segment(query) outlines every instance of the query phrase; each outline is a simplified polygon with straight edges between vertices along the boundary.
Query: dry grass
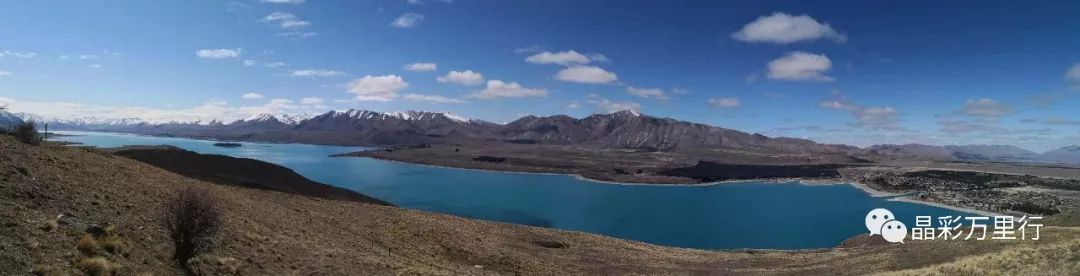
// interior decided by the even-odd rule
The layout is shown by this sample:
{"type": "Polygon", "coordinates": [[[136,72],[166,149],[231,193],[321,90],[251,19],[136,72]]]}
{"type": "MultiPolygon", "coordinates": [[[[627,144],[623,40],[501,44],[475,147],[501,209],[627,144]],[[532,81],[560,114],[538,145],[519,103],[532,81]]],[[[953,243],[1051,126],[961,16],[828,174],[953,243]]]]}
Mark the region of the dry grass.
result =
{"type": "Polygon", "coordinates": [[[886,275],[1080,275],[1080,238],[1069,242],[1038,246],[1014,248],[995,253],[966,257],[953,262],[935,265],[919,269],[908,270],[885,274],[886,275]]]}
{"type": "Polygon", "coordinates": [[[117,266],[107,259],[103,257],[90,257],[79,260],[76,264],[76,267],[87,275],[98,276],[108,276],[115,275],[118,268],[117,266]]]}
{"type": "Polygon", "coordinates": [[[83,255],[88,256],[93,256],[97,255],[98,245],[96,241],[91,234],[86,234],[77,242],[76,247],[83,255]]]}

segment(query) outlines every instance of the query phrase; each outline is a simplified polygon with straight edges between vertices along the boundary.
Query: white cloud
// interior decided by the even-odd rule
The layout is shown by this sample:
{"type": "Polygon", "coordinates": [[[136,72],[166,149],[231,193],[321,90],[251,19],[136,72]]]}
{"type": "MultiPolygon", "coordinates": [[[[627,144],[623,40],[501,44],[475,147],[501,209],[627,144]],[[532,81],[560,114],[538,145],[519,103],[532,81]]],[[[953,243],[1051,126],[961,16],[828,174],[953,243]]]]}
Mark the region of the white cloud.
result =
{"type": "Polygon", "coordinates": [[[641,88],[629,86],[625,89],[629,94],[637,96],[643,98],[654,98],[662,100],[666,100],[670,98],[664,91],[658,88],[641,88]]]}
{"type": "Polygon", "coordinates": [[[307,1],[305,0],[259,0],[259,2],[267,3],[284,4],[301,4],[307,1]]]}
{"type": "Polygon", "coordinates": [[[222,49],[201,49],[196,52],[197,56],[201,58],[213,59],[236,58],[240,56],[243,50],[239,48],[233,49],[222,49]]]}
{"type": "Polygon", "coordinates": [[[262,21],[269,22],[277,22],[280,26],[280,27],[288,29],[293,28],[301,28],[306,27],[311,25],[311,23],[303,20],[293,14],[285,12],[274,12],[269,14],[262,19],[262,21]]]}
{"type": "Polygon", "coordinates": [[[798,51],[790,52],[779,58],[768,63],[768,78],[777,80],[798,81],[833,81],[832,77],[825,75],[826,71],[830,70],[832,65],[831,60],[826,56],[822,54],[815,54],[798,51]]]}
{"type": "Polygon", "coordinates": [[[287,64],[283,62],[267,62],[263,64],[265,66],[263,67],[272,68],[276,68],[280,67],[287,66],[287,64]]]}
{"type": "Polygon", "coordinates": [[[347,75],[343,72],[332,70],[304,69],[306,70],[295,70],[291,71],[290,75],[294,77],[334,77],[343,76],[347,75]]]}
{"type": "Polygon", "coordinates": [[[1065,74],[1065,78],[1066,82],[1075,87],[1080,88],[1080,63],[1077,63],[1070,68],[1065,74]]]}
{"type": "Polygon", "coordinates": [[[291,39],[303,39],[316,36],[319,34],[315,32],[282,32],[275,35],[291,39]]]}
{"type": "Polygon", "coordinates": [[[986,98],[981,99],[973,100],[967,100],[964,107],[961,111],[962,114],[973,116],[993,118],[999,118],[1011,114],[1014,110],[1009,106],[994,100],[986,98]]]}
{"type": "Polygon", "coordinates": [[[586,64],[592,61],[590,58],[573,50],[566,51],[553,53],[551,52],[541,52],[528,57],[525,60],[530,63],[539,64],[557,64],[566,66],[580,64],[586,64]]]}
{"type": "Polygon", "coordinates": [[[256,64],[258,63],[254,60],[246,60],[242,63],[246,66],[252,66],[256,64]]]}
{"type": "Polygon", "coordinates": [[[403,80],[400,76],[393,75],[377,76],[372,76],[368,75],[361,78],[353,80],[348,86],[348,91],[356,95],[355,99],[361,101],[390,101],[397,96],[398,92],[408,87],[409,84],[403,80]]]}
{"type": "Polygon", "coordinates": [[[893,108],[888,106],[880,107],[866,107],[853,103],[847,101],[843,99],[822,101],[819,106],[826,108],[840,110],[849,112],[857,121],[848,124],[852,126],[875,129],[887,129],[891,130],[900,129],[900,127],[896,126],[898,119],[898,112],[893,108]]]}
{"type": "Polygon", "coordinates": [[[710,106],[717,108],[728,108],[737,107],[741,105],[740,99],[736,98],[711,98],[707,100],[707,101],[710,106]]]}
{"type": "Polygon", "coordinates": [[[509,97],[546,97],[548,92],[544,89],[526,88],[515,82],[504,82],[500,80],[488,80],[485,89],[471,93],[468,97],[484,99],[489,99],[509,97]]]}
{"type": "Polygon", "coordinates": [[[584,83],[597,84],[610,83],[618,80],[616,74],[607,71],[599,67],[593,66],[575,66],[561,70],[556,74],[555,78],[562,81],[584,83]]]}
{"type": "Polygon", "coordinates": [[[605,98],[597,99],[589,99],[588,103],[595,105],[600,109],[608,113],[612,113],[620,111],[629,111],[640,112],[642,106],[638,103],[634,102],[614,102],[609,100],[605,98]]]}
{"type": "Polygon", "coordinates": [[[409,28],[417,26],[425,19],[424,15],[416,13],[405,13],[400,16],[390,23],[391,26],[401,28],[409,28]]]}
{"type": "Polygon", "coordinates": [[[100,68],[103,66],[100,64],[89,64],[91,65],[87,65],[91,68],[100,68]]]}
{"type": "Polygon", "coordinates": [[[90,59],[96,59],[99,57],[96,55],[89,54],[85,54],[83,55],[79,55],[79,59],[87,60],[90,59]]]}
{"type": "Polygon", "coordinates": [[[577,109],[581,107],[580,102],[578,101],[572,101],[567,104],[566,108],[571,109],[577,109]]]}
{"type": "Polygon", "coordinates": [[[409,71],[414,71],[418,72],[425,71],[435,71],[437,68],[437,64],[433,63],[414,63],[410,64],[403,65],[403,69],[409,71]]]}
{"type": "Polygon", "coordinates": [[[281,22],[281,27],[284,28],[299,28],[306,27],[311,25],[311,23],[307,21],[295,20],[287,20],[289,21],[285,21],[281,22]]]}
{"type": "Polygon", "coordinates": [[[0,70],[0,76],[8,76],[12,75],[12,73],[7,71],[0,70]]]}
{"type": "Polygon", "coordinates": [[[439,83],[454,83],[471,86],[476,85],[482,84],[485,79],[482,74],[468,70],[463,71],[451,71],[443,76],[436,77],[439,83]]]}
{"type": "Polygon", "coordinates": [[[411,101],[420,102],[445,103],[467,103],[467,101],[461,99],[444,97],[445,96],[433,95],[411,94],[407,94],[403,96],[403,99],[411,101]]]}
{"type": "Polygon", "coordinates": [[[262,99],[264,96],[261,94],[253,92],[248,92],[250,93],[246,93],[241,96],[243,99],[247,99],[251,100],[256,99],[262,99]]]}
{"type": "Polygon", "coordinates": [[[264,21],[272,22],[273,21],[280,21],[296,19],[297,17],[293,14],[285,12],[274,12],[269,14],[262,19],[264,21]]]}
{"type": "Polygon", "coordinates": [[[324,101],[324,100],[320,98],[316,97],[305,97],[300,100],[300,104],[307,105],[319,105],[325,102],[324,101]]]}
{"type": "Polygon", "coordinates": [[[895,123],[897,119],[897,111],[891,107],[886,106],[884,107],[870,107],[859,110],[853,113],[859,123],[857,125],[866,126],[880,126],[891,125],[895,123]]]}
{"type": "Polygon", "coordinates": [[[765,42],[781,44],[785,44],[803,41],[810,41],[825,38],[831,39],[838,43],[846,43],[847,37],[833,29],[829,24],[819,22],[807,15],[793,16],[786,13],[778,12],[768,16],[762,16],[744,26],[740,31],[732,34],[733,38],[740,41],[756,43],[761,42],[765,42]]]}
{"type": "Polygon", "coordinates": [[[15,52],[7,50],[2,51],[4,52],[0,52],[0,58],[10,57],[24,59],[30,59],[34,58],[37,54],[34,52],[15,52]]]}

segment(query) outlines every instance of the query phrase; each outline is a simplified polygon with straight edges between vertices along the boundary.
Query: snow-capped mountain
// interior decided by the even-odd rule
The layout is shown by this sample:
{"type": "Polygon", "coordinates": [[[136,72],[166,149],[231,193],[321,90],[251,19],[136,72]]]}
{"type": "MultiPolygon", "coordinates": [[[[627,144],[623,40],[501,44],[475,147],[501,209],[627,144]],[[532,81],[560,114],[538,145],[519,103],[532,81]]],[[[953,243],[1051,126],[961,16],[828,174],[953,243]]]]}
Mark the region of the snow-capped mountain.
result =
{"type": "Polygon", "coordinates": [[[4,130],[12,128],[24,122],[22,119],[14,114],[4,111],[0,111],[0,130],[4,130]]]}
{"type": "Polygon", "coordinates": [[[389,119],[396,119],[410,121],[419,121],[428,120],[447,119],[461,123],[468,123],[474,120],[452,113],[448,112],[405,111],[401,112],[379,112],[364,110],[351,109],[344,111],[332,111],[319,116],[329,115],[338,118],[342,117],[346,118],[373,120],[378,119],[384,120],[389,119]]]}
{"type": "Polygon", "coordinates": [[[25,121],[34,121],[40,123],[48,123],[51,127],[63,129],[65,128],[80,129],[90,126],[111,127],[125,126],[149,123],[147,121],[137,118],[101,118],[93,116],[88,116],[72,118],[66,118],[48,117],[22,112],[13,114],[25,121]]]}

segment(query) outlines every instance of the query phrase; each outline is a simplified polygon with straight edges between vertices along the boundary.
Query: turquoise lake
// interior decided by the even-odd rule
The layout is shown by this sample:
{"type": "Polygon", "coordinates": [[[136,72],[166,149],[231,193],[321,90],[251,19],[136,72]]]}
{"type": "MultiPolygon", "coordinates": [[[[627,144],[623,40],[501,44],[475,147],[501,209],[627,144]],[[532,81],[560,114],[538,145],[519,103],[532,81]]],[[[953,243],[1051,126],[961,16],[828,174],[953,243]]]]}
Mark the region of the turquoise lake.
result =
{"type": "Polygon", "coordinates": [[[662,245],[706,249],[767,248],[774,249],[801,249],[831,247],[852,236],[866,232],[864,217],[873,208],[888,208],[910,228],[916,215],[943,216],[970,215],[959,211],[874,197],[850,185],[806,185],[798,183],[744,182],[691,186],[605,184],[578,179],[572,176],[492,172],[425,166],[353,157],[327,157],[334,154],[358,151],[362,147],[324,146],[319,145],[247,143],[238,148],[213,147],[214,141],[91,132],[58,132],[73,135],[53,139],[100,147],[114,147],[126,145],[171,145],[198,152],[257,159],[288,167],[313,180],[350,189],[405,207],[477,219],[587,232],[662,245]]]}

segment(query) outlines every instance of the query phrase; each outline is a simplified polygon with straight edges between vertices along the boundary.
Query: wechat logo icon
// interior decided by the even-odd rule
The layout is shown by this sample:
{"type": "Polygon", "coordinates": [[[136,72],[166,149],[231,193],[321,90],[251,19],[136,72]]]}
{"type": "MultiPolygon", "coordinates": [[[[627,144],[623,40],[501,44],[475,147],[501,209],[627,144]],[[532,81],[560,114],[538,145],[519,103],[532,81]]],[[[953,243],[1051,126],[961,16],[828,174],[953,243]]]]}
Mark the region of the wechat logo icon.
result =
{"type": "Polygon", "coordinates": [[[865,225],[872,235],[880,235],[887,241],[891,243],[903,243],[904,238],[907,236],[907,228],[903,223],[896,219],[895,215],[887,209],[881,208],[877,208],[870,211],[865,218],[865,225]]]}

